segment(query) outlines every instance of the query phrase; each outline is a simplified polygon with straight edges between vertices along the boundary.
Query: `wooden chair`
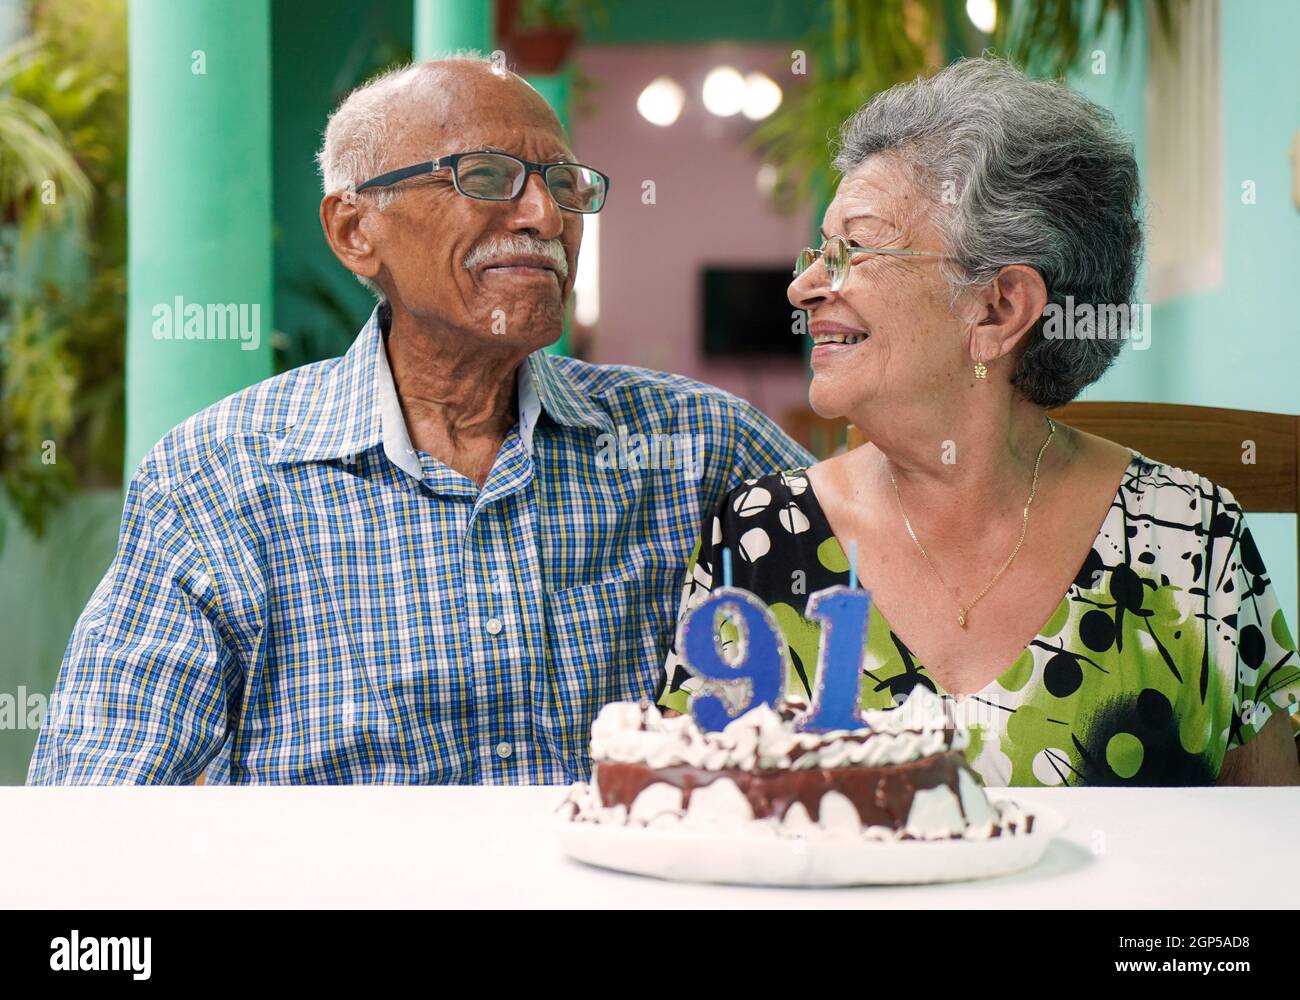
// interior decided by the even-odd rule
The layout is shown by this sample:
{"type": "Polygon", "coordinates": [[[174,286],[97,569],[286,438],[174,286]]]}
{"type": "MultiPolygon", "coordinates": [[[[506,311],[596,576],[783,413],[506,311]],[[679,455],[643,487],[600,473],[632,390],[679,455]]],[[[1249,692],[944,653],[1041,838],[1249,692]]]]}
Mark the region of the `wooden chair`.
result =
{"type": "MultiPolygon", "coordinates": [[[[1200,474],[1231,491],[1247,513],[1300,513],[1300,418],[1294,415],[1176,404],[1095,401],[1072,403],[1051,412],[1052,417],[1077,429],[1101,436],[1135,449],[1150,458],[1200,474]]],[[[1300,535],[1297,531],[1297,558],[1300,567],[1300,535]]],[[[1291,619],[1292,628],[1300,627],[1300,616],[1291,619]]]]}

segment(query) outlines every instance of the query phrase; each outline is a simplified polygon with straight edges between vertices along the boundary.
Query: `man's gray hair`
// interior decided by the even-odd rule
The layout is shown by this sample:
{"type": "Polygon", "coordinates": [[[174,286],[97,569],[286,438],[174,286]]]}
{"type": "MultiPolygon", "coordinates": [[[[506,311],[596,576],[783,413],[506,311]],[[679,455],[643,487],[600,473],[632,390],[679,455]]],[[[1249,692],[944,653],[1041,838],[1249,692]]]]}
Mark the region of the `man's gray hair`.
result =
{"type": "MultiPolygon", "coordinates": [[[[350,92],[328,119],[321,147],[316,157],[324,195],[346,191],[383,172],[389,137],[389,114],[392,106],[406,96],[427,70],[427,62],[404,65],[377,75],[350,92]]],[[[464,50],[433,60],[438,62],[461,61],[495,65],[489,58],[475,50],[464,50]]],[[[379,188],[372,197],[381,210],[389,205],[400,192],[389,188],[379,188]]],[[[358,274],[357,279],[382,301],[385,295],[376,284],[358,274]]]]}
{"type": "MultiPolygon", "coordinates": [[[[1043,276],[1049,302],[1065,308],[1066,298],[1093,305],[1130,303],[1142,250],[1138,171],[1132,144],[1110,112],[1058,82],[1032,80],[1007,63],[989,58],[958,60],[930,78],[897,85],[877,95],[844,124],[833,165],[845,174],[874,154],[889,154],[912,170],[921,190],[930,192],[930,213],[953,260],[942,265],[956,298],[963,290],[988,284],[1005,264],[1028,264],[1043,276]]],[[[1046,408],[1066,404],[1107,370],[1123,347],[1116,336],[1087,339],[1047,339],[1041,317],[1035,324],[1012,381],[1029,400],[1046,408]]]]}

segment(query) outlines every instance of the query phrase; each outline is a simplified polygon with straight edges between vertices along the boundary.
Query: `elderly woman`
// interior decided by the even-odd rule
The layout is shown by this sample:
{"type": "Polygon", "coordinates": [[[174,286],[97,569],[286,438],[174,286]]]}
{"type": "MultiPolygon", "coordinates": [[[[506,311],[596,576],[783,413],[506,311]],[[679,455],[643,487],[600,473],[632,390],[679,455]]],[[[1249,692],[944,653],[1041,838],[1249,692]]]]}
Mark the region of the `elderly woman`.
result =
{"type": "MultiPolygon", "coordinates": [[[[728,495],[706,523],[690,569],[682,610],[700,601],[719,580],[722,549],[733,552],[734,583],[771,605],[789,650],[788,694],[809,696],[817,661],[819,624],[804,617],[807,594],[849,580],[848,552],[856,552],[857,577],[873,596],[861,691],[864,708],[891,708],[919,684],[938,692],[973,729],[969,763],[989,785],[1299,783],[1300,771],[1289,718],[1300,700],[1300,662],[1270,581],[1239,506],[1228,491],[1202,477],[1053,421],[1048,415],[1102,375],[1122,350],[1122,339],[1061,339],[1044,320],[1068,298],[1093,305],[1130,303],[1141,249],[1138,175],[1131,144],[1106,111],[1058,83],[1031,80],[1004,63],[980,58],[877,95],[845,125],[836,165],[843,176],[822,225],[823,245],[800,256],[788,298],[806,312],[813,341],[810,402],[819,415],[848,418],[869,443],[813,466],[752,479],[728,495]]],[[[660,705],[682,712],[698,682],[671,652],[660,705]]]]}

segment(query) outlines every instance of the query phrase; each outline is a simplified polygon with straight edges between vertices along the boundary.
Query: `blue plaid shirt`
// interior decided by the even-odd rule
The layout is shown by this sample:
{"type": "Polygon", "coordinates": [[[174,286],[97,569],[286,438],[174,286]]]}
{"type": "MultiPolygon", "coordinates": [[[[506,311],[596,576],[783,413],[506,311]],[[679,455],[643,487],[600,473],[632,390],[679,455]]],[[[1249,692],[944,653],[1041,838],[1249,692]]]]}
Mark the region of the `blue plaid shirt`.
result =
{"type": "Polygon", "coordinates": [[[483,487],[410,445],[391,377],[377,310],[346,355],[269,379],[210,407],[173,430],[146,457],[129,485],[116,557],[75,627],[29,770],[28,783],[188,783],[201,775],[215,783],[557,783],[589,778],[588,734],[595,712],[611,700],[654,697],[698,525],[723,494],[748,476],[808,463],[810,457],[751,406],[717,389],[677,376],[533,353],[519,370],[520,420],[507,436],[483,487]]]}

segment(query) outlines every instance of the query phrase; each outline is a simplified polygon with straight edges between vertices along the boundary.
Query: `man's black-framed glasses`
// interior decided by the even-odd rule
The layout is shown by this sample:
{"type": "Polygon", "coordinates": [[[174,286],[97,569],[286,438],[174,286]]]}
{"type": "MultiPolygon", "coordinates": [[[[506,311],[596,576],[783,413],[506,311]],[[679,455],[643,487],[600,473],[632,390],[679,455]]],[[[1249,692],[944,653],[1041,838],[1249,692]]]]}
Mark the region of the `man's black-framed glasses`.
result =
{"type": "Polygon", "coordinates": [[[479,200],[504,202],[516,199],[522,192],[529,176],[534,173],[540,174],[558,207],[566,211],[584,214],[598,213],[605,204],[610,179],[603,173],[585,165],[567,162],[537,163],[497,151],[471,151],[451,154],[429,161],[391,171],[370,179],[355,188],[358,193],[374,188],[387,187],[409,178],[446,169],[450,169],[455,189],[462,195],[479,200]]]}

